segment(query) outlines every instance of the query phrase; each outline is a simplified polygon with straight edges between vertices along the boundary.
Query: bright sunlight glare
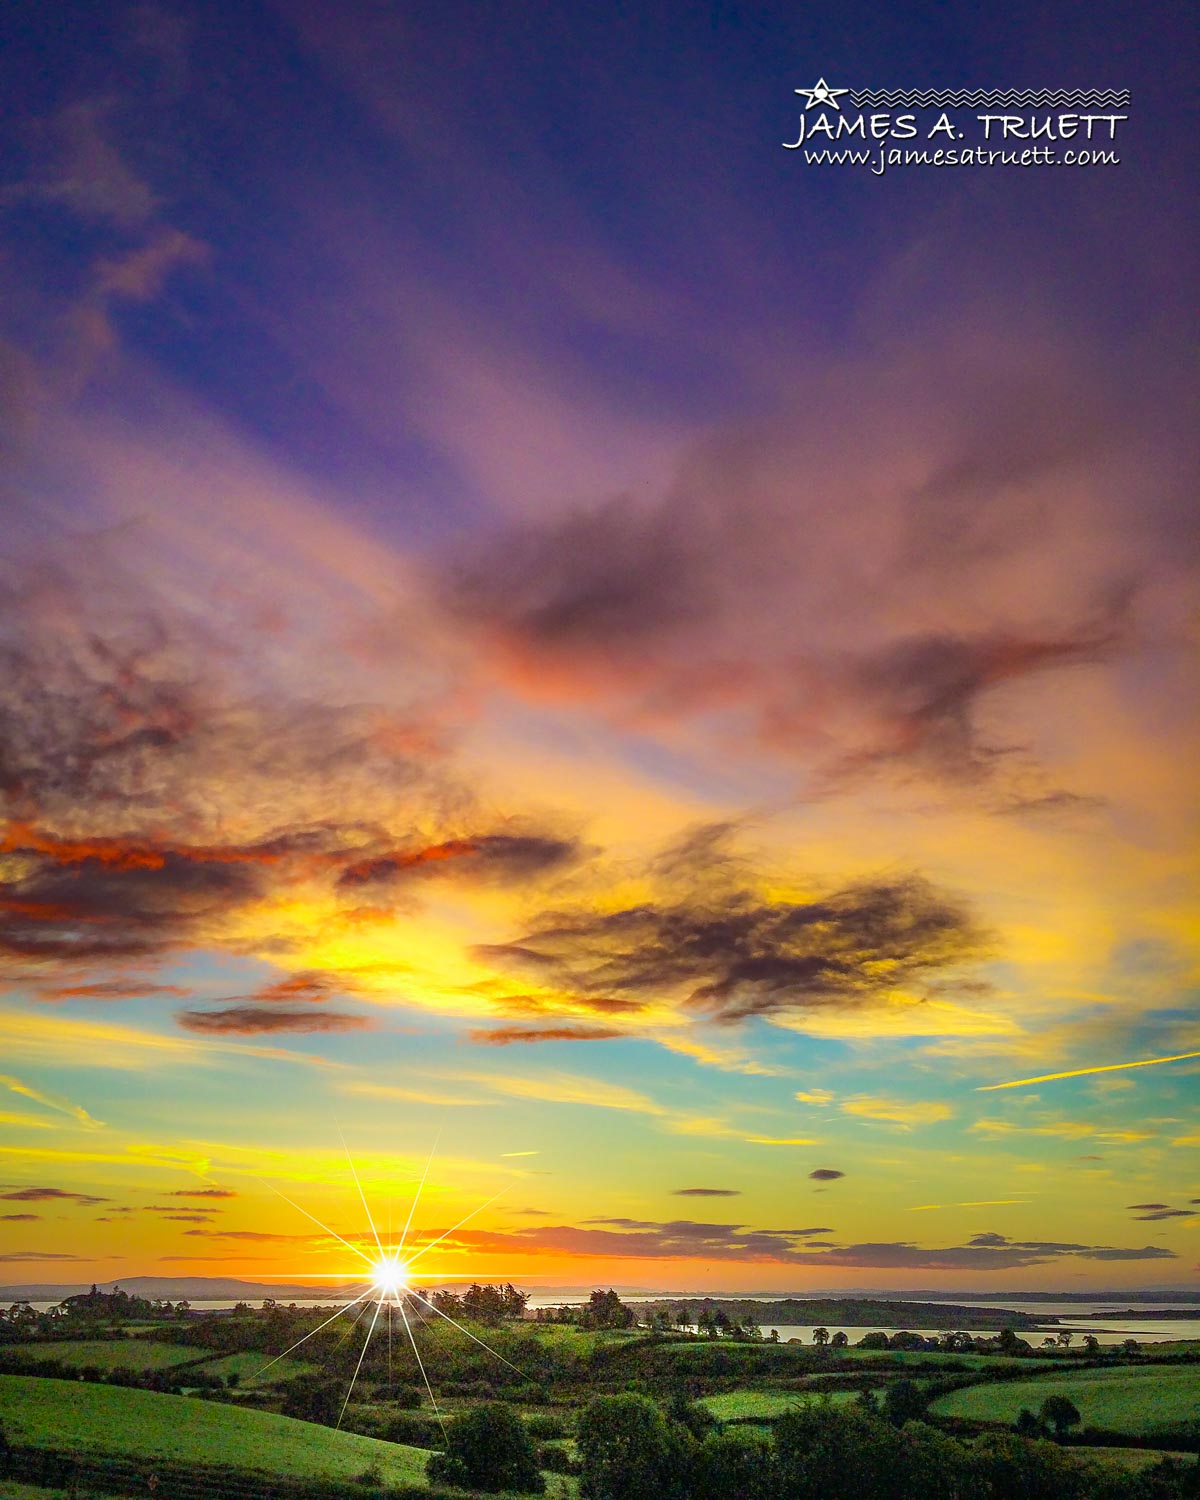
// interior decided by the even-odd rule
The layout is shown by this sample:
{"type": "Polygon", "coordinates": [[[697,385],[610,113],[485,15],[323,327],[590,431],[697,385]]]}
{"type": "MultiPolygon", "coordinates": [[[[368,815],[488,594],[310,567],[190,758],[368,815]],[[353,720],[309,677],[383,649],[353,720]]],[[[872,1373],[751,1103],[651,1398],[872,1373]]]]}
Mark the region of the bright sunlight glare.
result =
{"type": "Polygon", "coordinates": [[[397,1298],[408,1289],[407,1265],[397,1259],[382,1258],[372,1265],[372,1284],[377,1293],[383,1297],[397,1298]]]}

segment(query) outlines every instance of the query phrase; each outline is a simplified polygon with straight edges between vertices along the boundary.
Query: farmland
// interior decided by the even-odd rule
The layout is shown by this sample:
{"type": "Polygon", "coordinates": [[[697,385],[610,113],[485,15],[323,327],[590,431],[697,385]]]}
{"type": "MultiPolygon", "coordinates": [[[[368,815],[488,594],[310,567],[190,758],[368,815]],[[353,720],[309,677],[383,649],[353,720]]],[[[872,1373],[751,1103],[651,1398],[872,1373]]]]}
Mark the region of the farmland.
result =
{"type": "Polygon", "coordinates": [[[761,1422],[771,1420],[815,1399],[836,1404],[854,1399],[855,1391],[834,1391],[818,1395],[812,1391],[776,1392],[764,1390],[736,1390],[702,1398],[700,1404],[721,1422],[761,1422]]]}
{"type": "Polygon", "coordinates": [[[75,1368],[90,1367],[105,1372],[120,1368],[142,1371],[163,1370],[177,1365],[195,1362],[201,1353],[196,1349],[143,1337],[126,1339],[64,1340],[22,1346],[22,1356],[27,1361],[38,1363],[57,1361],[75,1368]]]}
{"type": "Polygon", "coordinates": [[[941,1397],[932,1404],[933,1415],[999,1422],[1014,1422],[1023,1407],[1036,1411],[1049,1396],[1064,1395],[1077,1405],[1083,1425],[1145,1438],[1196,1420],[1200,1409],[1200,1369],[1194,1366],[1144,1367],[1133,1368],[1089,1369],[1037,1378],[975,1385],[941,1397]]]}

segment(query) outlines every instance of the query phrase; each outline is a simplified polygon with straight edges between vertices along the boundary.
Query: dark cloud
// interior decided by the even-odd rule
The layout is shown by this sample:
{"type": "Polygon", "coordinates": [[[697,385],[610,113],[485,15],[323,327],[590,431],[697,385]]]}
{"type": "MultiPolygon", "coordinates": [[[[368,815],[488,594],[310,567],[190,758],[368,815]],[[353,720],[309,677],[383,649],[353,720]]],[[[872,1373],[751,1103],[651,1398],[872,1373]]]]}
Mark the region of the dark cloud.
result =
{"type": "Polygon", "coordinates": [[[1190,1218],[1194,1216],[1191,1210],[1185,1209],[1174,1209],[1163,1207],[1150,1212],[1133,1215],[1135,1220],[1146,1221],[1157,1221],[1175,1218],[1190,1218]]]}
{"type": "Polygon", "coordinates": [[[450,839],[419,847],[392,850],[349,864],[340,874],[338,884],[343,887],[393,883],[422,875],[447,873],[462,877],[501,882],[523,882],[566,866],[578,859],[582,851],[575,840],[532,833],[487,833],[450,839]]]}
{"type": "Polygon", "coordinates": [[[185,988],[173,985],[165,985],[144,981],[114,979],[103,981],[92,981],[75,984],[42,987],[38,992],[39,998],[50,1001],[57,1001],[74,999],[125,1000],[144,998],[185,998],[191,992],[185,988]]]}
{"type": "Polygon", "coordinates": [[[0,1193],[0,1200],[24,1202],[74,1202],[87,1207],[111,1201],[107,1198],[51,1187],[33,1186],[0,1193]]]}
{"type": "MultiPolygon", "coordinates": [[[[315,879],[335,893],[339,875],[406,844],[416,826],[437,825],[446,809],[466,814],[471,799],[452,784],[428,709],[300,700],[253,663],[246,637],[173,608],[116,565],[98,543],[95,556],[65,565],[36,562],[0,573],[0,851],[5,857],[0,887],[0,969],[16,972],[47,999],[117,999],[178,994],[143,974],[93,974],[96,965],[155,962],[180,947],[219,943],[231,921],[272,894],[315,879]]],[[[481,859],[499,870],[552,862],[551,837],[540,846],[534,829],[523,839],[483,841],[481,859]]]]}
{"type": "Polygon", "coordinates": [[[607,1255],[642,1258],[702,1257],[706,1259],[796,1262],[802,1260],[798,1247],[806,1236],[830,1233],[824,1227],[802,1230],[762,1230],[736,1224],[676,1220],[665,1222],[606,1216],[590,1220],[580,1226],[534,1226],[495,1236],[482,1232],[462,1235],[460,1242],[482,1248],[494,1244],[497,1249],[542,1248],[584,1255],[607,1255]]]}
{"type": "Polygon", "coordinates": [[[154,957],[183,942],[200,939],[217,921],[263,895],[267,887],[264,869],[268,851],[253,848],[218,850],[199,847],[164,847],[121,837],[66,839],[28,825],[10,825],[3,841],[13,875],[0,883],[0,955],[24,962],[88,963],[154,957]]]}
{"type": "Polygon", "coordinates": [[[331,1239],[332,1235],[322,1234],[286,1234],[261,1231],[209,1229],[184,1230],[184,1236],[257,1242],[306,1243],[331,1239]]]}
{"type": "MultiPolygon", "coordinates": [[[[545,978],[555,978],[564,990],[586,994],[628,994],[647,999],[675,993],[686,1006],[723,1022],[829,1005],[868,1004],[897,989],[981,954],[985,936],[960,904],[918,876],[846,886],[820,899],[805,902],[767,901],[748,891],[686,892],[609,912],[581,908],[544,912],[508,951],[519,966],[533,955],[545,978]]],[[[504,962],[506,949],[494,946],[486,950],[493,961],[504,962]]]]}
{"type": "MultiPolygon", "coordinates": [[[[532,1016],[559,1015],[564,1009],[589,1011],[601,1016],[635,1015],[646,1009],[646,1002],[628,998],[578,992],[561,992],[557,995],[503,991],[498,990],[495,981],[489,981],[480,990],[507,1013],[532,1016]]],[[[512,968],[532,967],[535,961],[517,945],[490,944],[473,946],[470,952],[482,962],[512,968]]],[[[540,965],[544,979],[556,965],[543,960],[540,965]]]]}
{"type": "Polygon", "coordinates": [[[233,1198],[239,1195],[234,1190],[219,1188],[198,1188],[196,1189],[184,1189],[171,1191],[167,1196],[174,1196],[192,1198],[221,1199],[233,1198]]]}
{"type": "Polygon", "coordinates": [[[773,1262],[796,1267],[919,1270],[1005,1270],[1075,1259],[1125,1261],[1176,1258],[1171,1251],[1157,1247],[1123,1248],[1054,1242],[1010,1242],[1000,1235],[981,1236],[964,1246],[929,1248],[906,1242],[870,1242],[845,1245],[809,1237],[832,1233],[823,1227],[800,1230],[753,1229],[739,1224],[714,1224],[683,1220],[664,1222],[604,1216],[576,1225],[538,1225],[509,1232],[453,1231],[448,1239],[471,1250],[505,1252],[543,1250],[575,1255],[643,1259],[691,1258],[773,1262]]]}
{"type": "Polygon", "coordinates": [[[673,1195],[695,1197],[726,1197],[739,1196],[741,1191],[721,1188],[696,1187],[673,1190],[673,1195]]]}
{"type": "Polygon", "coordinates": [[[824,1168],[820,1168],[812,1170],[808,1175],[811,1180],[826,1181],[832,1181],[844,1177],[845,1173],[841,1170],[824,1168]]]}
{"type": "Polygon", "coordinates": [[[34,1251],[14,1252],[0,1254],[0,1263],[11,1263],[53,1261],[79,1261],[87,1258],[64,1252],[34,1251]]]}
{"type": "Polygon", "coordinates": [[[0,1215],[0,1221],[5,1222],[37,1222],[41,1221],[42,1216],[37,1214],[27,1213],[20,1213],[16,1214],[10,1214],[0,1215]]]}
{"type": "Polygon", "coordinates": [[[188,1010],[176,1012],[176,1020],[183,1028],[197,1033],[250,1035],[264,1033],[322,1033],[369,1029],[374,1024],[368,1017],[315,1008],[306,1010],[266,1009],[250,1005],[235,1005],[212,1011],[188,1010]]]}
{"type": "Polygon", "coordinates": [[[736,725],[739,741],[793,760],[810,774],[809,791],[888,771],[961,783],[996,783],[995,810],[1043,816],[1092,804],[1048,783],[1024,747],[1027,736],[997,733],[995,708],[1013,687],[1108,662],[1131,644],[1141,578],[1161,563],[1181,509],[1179,475],[1167,460],[1157,486],[1141,476],[1138,503],[1154,518],[1135,539],[1119,522],[1129,498],[1116,474],[1142,444],[1127,399],[1065,349],[1032,374],[1010,329],[992,328],[970,344],[872,355],[870,371],[841,365],[804,388],[786,419],[723,435],[694,452],[663,499],[558,508],[547,519],[524,520],[485,540],[445,571],[444,595],[514,688],[654,727],[673,720],[736,725]],[[1062,425],[1047,414],[1070,410],[1062,425]]]}
{"type": "MultiPolygon", "coordinates": [[[[1067,634],[1041,636],[1001,632],[973,635],[941,633],[908,637],[889,644],[857,661],[851,672],[851,688],[874,705],[878,731],[875,743],[847,755],[837,770],[843,776],[881,762],[915,763],[949,776],[985,777],[1008,750],[981,737],[977,711],[984,696],[1001,685],[1057,669],[1101,661],[1112,652],[1120,637],[1112,618],[1095,623],[1083,621],[1067,634]]],[[[1008,798],[999,809],[1008,813],[1063,806],[1063,793],[1057,790],[1034,797],[1008,798]]]]}
{"type": "Polygon", "coordinates": [[[1142,1203],[1126,1206],[1131,1210],[1148,1210],[1148,1211],[1165,1209],[1169,1206],[1164,1203],[1153,1202],[1151,1203],[1142,1203]]]}
{"type": "Polygon", "coordinates": [[[565,1025],[540,1027],[511,1026],[475,1029],[468,1032],[468,1040],[475,1043],[498,1046],[522,1043],[561,1041],[597,1041],[618,1038],[626,1034],[610,1027],[565,1025]]]}

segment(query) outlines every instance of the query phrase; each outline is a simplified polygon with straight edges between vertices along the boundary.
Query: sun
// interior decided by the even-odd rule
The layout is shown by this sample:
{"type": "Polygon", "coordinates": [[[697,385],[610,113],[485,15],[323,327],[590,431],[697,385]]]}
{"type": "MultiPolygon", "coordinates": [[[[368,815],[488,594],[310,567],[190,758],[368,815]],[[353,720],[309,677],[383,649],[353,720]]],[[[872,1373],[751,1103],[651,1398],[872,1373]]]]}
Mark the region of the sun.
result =
{"type": "Polygon", "coordinates": [[[419,1285],[435,1273],[416,1269],[416,1262],[440,1245],[499,1198],[507,1188],[479,1204],[452,1226],[424,1243],[405,1246],[438,1144],[435,1139],[398,1241],[386,1244],[377,1227],[347,1146],[347,1162],[365,1214],[375,1253],[343,1237],[270,1183],[258,1178],[264,1186],[363,1261],[365,1273],[359,1271],[361,1291],[256,1372],[260,1376],[346,1314],[352,1314],[348,1333],[362,1318],[368,1327],[336,1424],[340,1427],[381,1316],[388,1341],[389,1371],[394,1314],[401,1320],[432,1407],[445,1435],[444,1423],[414,1334],[413,1321],[420,1327],[433,1317],[450,1325],[524,1379],[528,1378],[519,1368],[448,1314],[419,1285]]]}
{"type": "Polygon", "coordinates": [[[395,1257],[383,1257],[373,1263],[371,1269],[372,1286],[381,1299],[399,1299],[409,1288],[407,1264],[395,1257]]]}

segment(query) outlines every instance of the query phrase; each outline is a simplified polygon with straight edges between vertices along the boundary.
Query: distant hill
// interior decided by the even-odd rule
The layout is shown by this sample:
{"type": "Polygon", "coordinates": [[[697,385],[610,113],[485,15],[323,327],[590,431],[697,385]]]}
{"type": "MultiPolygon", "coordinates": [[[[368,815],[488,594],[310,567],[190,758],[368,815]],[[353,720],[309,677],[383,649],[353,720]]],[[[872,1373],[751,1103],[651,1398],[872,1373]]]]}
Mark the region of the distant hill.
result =
{"type": "MultiPolygon", "coordinates": [[[[362,1284],[351,1287],[322,1285],[257,1283],[226,1277],[167,1277],[135,1276],[97,1284],[99,1290],[110,1293],[116,1285],[131,1295],[173,1301],[230,1300],[260,1301],[270,1298],[283,1301],[319,1298],[333,1303],[347,1300],[362,1291],[362,1284]]],[[[0,1302],[29,1301],[55,1301],[90,1290],[91,1284],[42,1283],[21,1285],[0,1286],[0,1302]]]]}
{"type": "Polygon", "coordinates": [[[869,1327],[984,1331],[1007,1327],[1017,1330],[1035,1330],[1057,1322],[1057,1318],[993,1307],[969,1307],[943,1302],[921,1302],[863,1298],[784,1299],[768,1300],[713,1298],[699,1299],[664,1299],[657,1304],[667,1309],[686,1308],[689,1322],[698,1322],[702,1306],[721,1311],[736,1322],[749,1317],[761,1325],[869,1327]]]}

